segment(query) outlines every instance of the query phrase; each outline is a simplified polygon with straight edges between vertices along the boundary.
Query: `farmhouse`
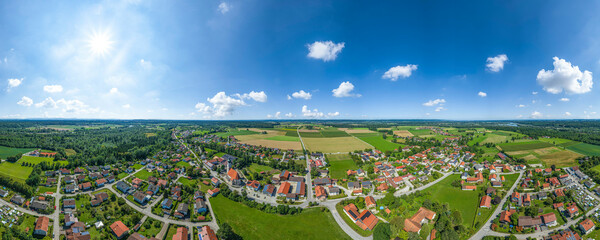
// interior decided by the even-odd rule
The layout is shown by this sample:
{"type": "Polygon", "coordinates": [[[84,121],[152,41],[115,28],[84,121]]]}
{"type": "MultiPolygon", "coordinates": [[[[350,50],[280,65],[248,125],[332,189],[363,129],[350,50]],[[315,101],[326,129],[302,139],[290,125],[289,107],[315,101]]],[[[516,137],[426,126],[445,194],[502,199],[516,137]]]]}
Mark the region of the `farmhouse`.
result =
{"type": "Polygon", "coordinates": [[[423,207],[421,207],[415,215],[408,219],[405,219],[405,223],[404,230],[408,232],[414,232],[419,233],[423,224],[428,222],[434,219],[436,215],[436,213],[430,210],[423,207]]]}
{"type": "Polygon", "coordinates": [[[491,206],[491,197],[487,195],[484,195],[481,200],[480,202],[480,206],[478,207],[483,208],[490,208],[491,206]]]}

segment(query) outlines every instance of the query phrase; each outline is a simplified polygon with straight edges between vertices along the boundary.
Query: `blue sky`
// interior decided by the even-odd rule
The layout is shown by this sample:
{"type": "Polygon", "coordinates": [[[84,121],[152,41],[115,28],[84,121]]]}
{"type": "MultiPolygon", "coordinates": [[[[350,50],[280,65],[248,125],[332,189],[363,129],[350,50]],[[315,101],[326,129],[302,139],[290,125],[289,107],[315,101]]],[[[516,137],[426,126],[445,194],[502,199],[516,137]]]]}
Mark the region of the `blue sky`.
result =
{"type": "Polygon", "coordinates": [[[0,11],[0,118],[92,118],[219,119],[446,119],[468,120],[491,119],[526,119],[599,118],[600,97],[593,76],[600,68],[600,3],[585,1],[502,1],[493,2],[453,1],[388,1],[384,2],[316,1],[177,1],[83,1],[61,2],[18,1],[1,3],[0,11]]]}

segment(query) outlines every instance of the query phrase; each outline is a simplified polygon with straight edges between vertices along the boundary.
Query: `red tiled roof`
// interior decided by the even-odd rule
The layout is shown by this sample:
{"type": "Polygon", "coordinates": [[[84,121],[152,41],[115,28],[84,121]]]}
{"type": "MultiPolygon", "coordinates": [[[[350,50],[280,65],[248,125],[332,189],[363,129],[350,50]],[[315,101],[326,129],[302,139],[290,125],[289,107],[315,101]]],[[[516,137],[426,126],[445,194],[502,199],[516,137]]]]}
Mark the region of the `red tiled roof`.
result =
{"type": "Polygon", "coordinates": [[[36,220],[35,229],[36,230],[42,230],[46,232],[48,231],[49,219],[49,218],[45,216],[41,216],[36,220]]]}
{"type": "Polygon", "coordinates": [[[116,236],[119,237],[123,236],[123,234],[130,230],[129,229],[127,226],[125,226],[121,221],[117,221],[110,225],[110,227],[111,229],[116,236]]]}

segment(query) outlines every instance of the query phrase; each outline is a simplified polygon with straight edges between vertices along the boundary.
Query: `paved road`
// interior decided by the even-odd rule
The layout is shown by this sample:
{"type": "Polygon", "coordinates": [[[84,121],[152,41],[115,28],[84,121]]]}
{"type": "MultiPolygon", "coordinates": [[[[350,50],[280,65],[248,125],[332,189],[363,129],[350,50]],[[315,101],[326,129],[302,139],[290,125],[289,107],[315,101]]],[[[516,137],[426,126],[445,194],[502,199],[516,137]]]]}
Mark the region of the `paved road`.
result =
{"type": "Polygon", "coordinates": [[[394,196],[398,197],[400,196],[409,194],[414,192],[417,191],[423,190],[441,181],[447,177],[453,174],[453,172],[447,172],[441,177],[427,184],[422,186],[415,189],[413,188],[412,190],[404,192],[400,191],[395,192],[394,195],[394,196]]]}
{"type": "MultiPolygon", "coordinates": [[[[314,200],[313,195],[313,189],[311,176],[310,159],[308,155],[309,154],[305,154],[307,173],[305,177],[307,186],[306,193],[306,202],[310,202],[314,200]]],[[[297,128],[297,133],[302,145],[303,149],[306,150],[303,140],[299,132],[299,128],[297,128]]]]}

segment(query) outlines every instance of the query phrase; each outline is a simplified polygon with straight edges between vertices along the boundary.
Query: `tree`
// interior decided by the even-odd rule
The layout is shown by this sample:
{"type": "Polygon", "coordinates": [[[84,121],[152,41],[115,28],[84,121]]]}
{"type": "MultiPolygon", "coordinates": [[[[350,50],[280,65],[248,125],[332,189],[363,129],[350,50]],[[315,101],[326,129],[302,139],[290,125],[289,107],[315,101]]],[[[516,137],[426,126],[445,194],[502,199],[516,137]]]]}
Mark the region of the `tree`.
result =
{"type": "Polygon", "coordinates": [[[374,228],[373,235],[373,239],[376,240],[388,240],[391,238],[392,232],[390,228],[390,224],[388,223],[382,223],[384,222],[380,223],[374,228]]]}
{"type": "Polygon", "coordinates": [[[241,240],[242,238],[234,232],[230,225],[226,223],[224,223],[219,226],[219,230],[217,232],[217,236],[219,239],[228,240],[241,240]]]}

